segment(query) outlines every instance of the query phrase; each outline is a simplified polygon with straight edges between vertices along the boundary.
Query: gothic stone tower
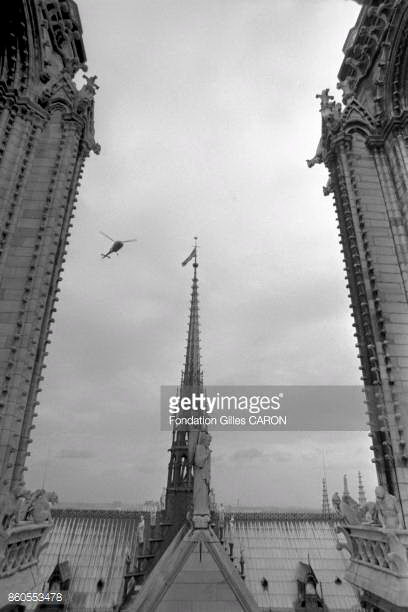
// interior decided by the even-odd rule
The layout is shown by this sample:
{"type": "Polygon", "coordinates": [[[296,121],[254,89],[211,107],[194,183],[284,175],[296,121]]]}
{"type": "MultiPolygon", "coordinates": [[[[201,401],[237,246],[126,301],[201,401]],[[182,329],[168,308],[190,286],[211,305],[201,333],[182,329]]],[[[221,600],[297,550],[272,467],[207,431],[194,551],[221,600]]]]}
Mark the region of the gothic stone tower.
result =
{"type": "Polygon", "coordinates": [[[323,162],[328,167],[330,177],[324,193],[333,193],[353,313],[363,381],[365,386],[370,433],[379,482],[398,498],[407,527],[408,520],[408,0],[372,0],[364,4],[355,27],[351,30],[344,46],[345,58],[340,70],[338,87],[343,90],[343,105],[336,103],[325,89],[320,96],[322,121],[322,136],[315,158],[308,162],[309,166],[323,162]]]}
{"type": "Polygon", "coordinates": [[[0,30],[0,203],[0,489],[11,489],[23,482],[24,467],[37,404],[37,399],[50,328],[56,308],[58,287],[76,201],[77,190],[85,159],[91,151],[99,152],[94,139],[93,120],[95,78],[86,79],[86,83],[79,91],[72,79],[79,68],[86,70],[81,23],[76,3],[72,0],[3,0],[0,30]]]}
{"type": "MultiPolygon", "coordinates": [[[[197,439],[197,430],[190,430],[175,428],[172,435],[172,445],[170,451],[166,497],[166,520],[173,525],[176,530],[184,523],[188,510],[192,511],[193,481],[193,474],[191,449],[197,439]]],[[[194,267],[188,330],[186,354],[180,389],[180,397],[190,397],[194,393],[198,396],[203,390],[203,380],[200,355],[198,286],[197,271],[198,265],[196,255],[194,255],[193,269],[194,267]]],[[[196,254],[196,249],[192,252],[196,254]]]]}

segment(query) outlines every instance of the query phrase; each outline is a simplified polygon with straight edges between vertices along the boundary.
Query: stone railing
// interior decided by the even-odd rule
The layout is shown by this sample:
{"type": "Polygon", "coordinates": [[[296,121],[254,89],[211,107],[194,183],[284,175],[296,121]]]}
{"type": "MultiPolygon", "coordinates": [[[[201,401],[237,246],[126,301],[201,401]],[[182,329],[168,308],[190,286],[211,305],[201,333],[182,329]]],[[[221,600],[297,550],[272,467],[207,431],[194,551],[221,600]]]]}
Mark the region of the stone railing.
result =
{"type": "Polygon", "coordinates": [[[43,547],[44,537],[51,525],[50,521],[42,523],[35,523],[27,521],[19,523],[5,531],[0,536],[0,580],[3,579],[37,564],[39,555],[43,547]]]}
{"type": "Polygon", "coordinates": [[[338,527],[338,532],[343,534],[344,540],[338,542],[338,549],[346,549],[350,554],[350,564],[346,571],[346,579],[354,585],[378,601],[382,600],[391,605],[393,610],[408,610],[408,530],[398,530],[386,529],[370,525],[362,525],[356,526],[344,525],[338,527]]]}

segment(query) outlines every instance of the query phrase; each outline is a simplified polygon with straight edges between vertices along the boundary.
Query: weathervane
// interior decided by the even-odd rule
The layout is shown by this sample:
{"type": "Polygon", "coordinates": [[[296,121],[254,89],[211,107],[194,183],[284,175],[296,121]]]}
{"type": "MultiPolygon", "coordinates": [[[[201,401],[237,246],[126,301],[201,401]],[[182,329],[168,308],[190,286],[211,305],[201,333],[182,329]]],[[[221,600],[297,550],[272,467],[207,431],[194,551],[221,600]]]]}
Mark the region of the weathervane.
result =
{"type": "Polygon", "coordinates": [[[197,266],[198,268],[197,255],[198,246],[197,242],[198,238],[194,237],[195,244],[193,249],[189,256],[181,263],[183,267],[189,263],[193,258],[194,260],[193,266],[196,270],[197,266]]]}

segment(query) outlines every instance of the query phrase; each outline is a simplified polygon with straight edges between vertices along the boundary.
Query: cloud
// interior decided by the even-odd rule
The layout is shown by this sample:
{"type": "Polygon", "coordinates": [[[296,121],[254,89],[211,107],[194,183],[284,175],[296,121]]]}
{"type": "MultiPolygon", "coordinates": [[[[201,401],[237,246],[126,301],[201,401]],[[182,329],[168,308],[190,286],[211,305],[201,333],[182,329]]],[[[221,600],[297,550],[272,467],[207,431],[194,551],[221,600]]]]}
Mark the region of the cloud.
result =
{"type": "Polygon", "coordinates": [[[234,452],[231,456],[230,460],[234,463],[243,463],[247,464],[259,461],[261,459],[265,459],[265,454],[258,449],[254,448],[248,448],[244,449],[240,449],[234,452]]]}
{"type": "Polygon", "coordinates": [[[94,453],[84,450],[79,450],[62,448],[57,454],[57,458],[62,459],[90,459],[95,457],[94,453]]]}

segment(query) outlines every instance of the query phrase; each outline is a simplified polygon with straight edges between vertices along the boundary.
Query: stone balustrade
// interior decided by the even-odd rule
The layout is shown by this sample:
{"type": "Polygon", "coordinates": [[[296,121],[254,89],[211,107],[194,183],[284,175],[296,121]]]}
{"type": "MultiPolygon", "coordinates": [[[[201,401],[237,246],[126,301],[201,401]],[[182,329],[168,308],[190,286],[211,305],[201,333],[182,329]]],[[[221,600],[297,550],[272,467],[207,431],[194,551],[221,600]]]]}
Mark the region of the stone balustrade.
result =
{"type": "Polygon", "coordinates": [[[344,538],[339,539],[338,548],[347,550],[350,554],[350,564],[346,571],[346,579],[362,591],[366,600],[377,604],[390,605],[389,609],[397,611],[408,610],[408,530],[400,530],[386,529],[372,525],[343,525],[338,527],[338,532],[343,534],[344,538]]]}
{"type": "Polygon", "coordinates": [[[11,528],[1,535],[0,554],[0,579],[4,578],[29,567],[36,564],[42,547],[42,541],[46,532],[50,527],[50,523],[34,524],[32,522],[26,521],[11,528]]]}

